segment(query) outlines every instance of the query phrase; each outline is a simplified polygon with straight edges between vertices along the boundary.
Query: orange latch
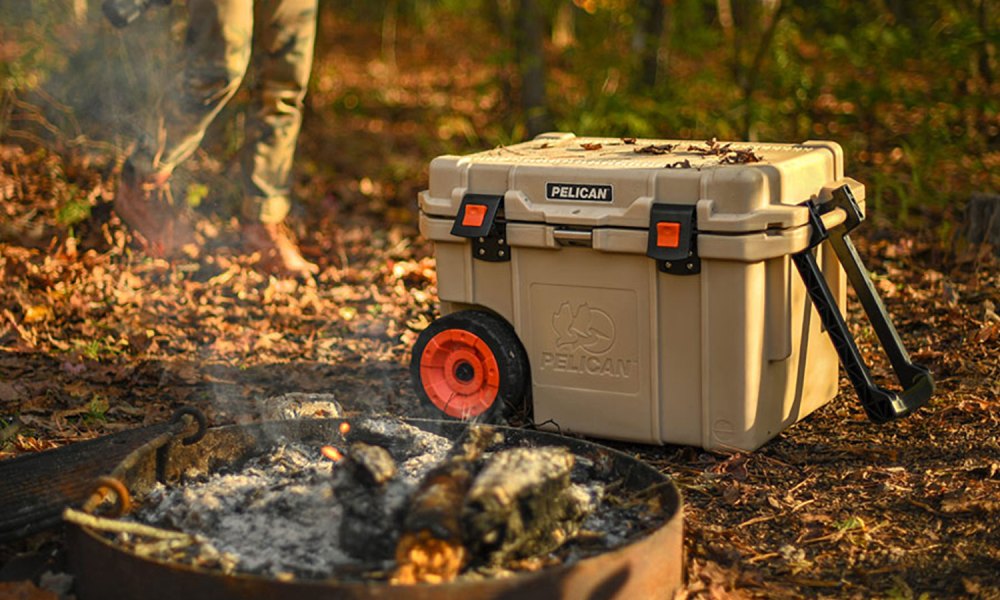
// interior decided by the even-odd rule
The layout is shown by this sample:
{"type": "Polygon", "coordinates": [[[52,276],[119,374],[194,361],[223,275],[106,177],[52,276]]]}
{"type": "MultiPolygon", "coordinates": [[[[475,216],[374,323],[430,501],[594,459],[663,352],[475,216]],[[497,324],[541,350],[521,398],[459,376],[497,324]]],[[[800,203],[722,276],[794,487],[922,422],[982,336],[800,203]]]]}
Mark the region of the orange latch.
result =
{"type": "Polygon", "coordinates": [[[681,224],[676,222],[660,222],[656,224],[657,235],[656,238],[656,246],[662,248],[678,248],[680,244],[680,238],[681,224]]]}
{"type": "Polygon", "coordinates": [[[465,211],[461,223],[462,226],[469,227],[479,227],[483,225],[487,212],[488,207],[480,204],[470,204],[465,205],[465,211]]]}

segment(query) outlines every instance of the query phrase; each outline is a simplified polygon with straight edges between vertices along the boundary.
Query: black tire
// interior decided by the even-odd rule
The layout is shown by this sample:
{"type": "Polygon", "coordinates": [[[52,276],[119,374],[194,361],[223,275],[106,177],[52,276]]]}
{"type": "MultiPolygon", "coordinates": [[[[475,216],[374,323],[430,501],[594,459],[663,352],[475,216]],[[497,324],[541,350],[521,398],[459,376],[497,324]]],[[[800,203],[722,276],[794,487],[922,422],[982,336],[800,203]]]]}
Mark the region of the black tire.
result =
{"type": "Polygon", "coordinates": [[[499,316],[483,310],[467,310],[440,317],[420,334],[413,348],[410,371],[414,387],[422,405],[434,416],[459,420],[471,420],[496,423],[505,416],[525,409],[530,388],[530,367],[526,353],[512,326],[499,316]],[[495,361],[496,372],[495,381],[491,374],[495,361]]]}

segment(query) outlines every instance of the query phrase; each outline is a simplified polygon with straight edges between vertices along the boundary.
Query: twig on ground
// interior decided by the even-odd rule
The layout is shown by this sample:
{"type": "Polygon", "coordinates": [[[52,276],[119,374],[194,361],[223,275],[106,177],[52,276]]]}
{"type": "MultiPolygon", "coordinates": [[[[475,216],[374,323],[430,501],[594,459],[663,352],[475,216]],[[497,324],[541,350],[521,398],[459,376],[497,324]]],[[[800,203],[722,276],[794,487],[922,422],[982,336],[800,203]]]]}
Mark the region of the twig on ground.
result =
{"type": "Polygon", "coordinates": [[[63,513],[63,520],[71,523],[109,533],[125,533],[164,540],[184,540],[194,543],[194,537],[185,533],[167,530],[143,524],[95,516],[73,508],[67,508],[63,513]]]}

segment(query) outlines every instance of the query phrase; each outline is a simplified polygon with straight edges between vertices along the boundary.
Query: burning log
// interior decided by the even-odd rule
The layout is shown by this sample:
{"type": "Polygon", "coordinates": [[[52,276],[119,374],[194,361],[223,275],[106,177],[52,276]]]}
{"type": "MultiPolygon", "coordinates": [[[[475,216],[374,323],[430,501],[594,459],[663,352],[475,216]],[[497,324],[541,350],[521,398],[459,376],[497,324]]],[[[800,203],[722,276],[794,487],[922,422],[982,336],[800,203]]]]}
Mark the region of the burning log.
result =
{"type": "Polygon", "coordinates": [[[394,583],[435,583],[453,580],[469,562],[496,568],[510,562],[551,552],[577,533],[581,522],[593,509],[596,499],[582,487],[570,482],[575,459],[567,449],[554,447],[509,449],[483,458],[484,451],[492,441],[492,431],[486,428],[473,429],[461,451],[427,474],[411,498],[403,523],[403,531],[396,548],[397,571],[392,579],[394,583]]]}
{"type": "Polygon", "coordinates": [[[344,511],[340,526],[341,547],[354,558],[370,560],[386,560],[392,558],[399,532],[399,498],[402,494],[392,494],[387,492],[397,474],[397,467],[393,458],[385,448],[355,441],[350,447],[346,456],[336,467],[334,477],[334,489],[338,495],[344,511]]]}
{"type": "Polygon", "coordinates": [[[593,510],[595,499],[583,488],[570,482],[575,459],[567,449],[559,447],[509,449],[495,455],[477,476],[466,497],[463,513],[467,544],[476,556],[485,557],[490,565],[500,565],[512,560],[545,554],[556,549],[577,532],[584,517],[593,510]]]}
{"type": "Polygon", "coordinates": [[[503,439],[490,427],[475,427],[468,430],[445,461],[426,475],[411,498],[403,524],[403,533],[396,548],[397,569],[392,579],[392,583],[405,584],[422,582],[433,583],[454,580],[467,562],[461,519],[463,503],[477,468],[476,462],[490,445],[503,439]]]}

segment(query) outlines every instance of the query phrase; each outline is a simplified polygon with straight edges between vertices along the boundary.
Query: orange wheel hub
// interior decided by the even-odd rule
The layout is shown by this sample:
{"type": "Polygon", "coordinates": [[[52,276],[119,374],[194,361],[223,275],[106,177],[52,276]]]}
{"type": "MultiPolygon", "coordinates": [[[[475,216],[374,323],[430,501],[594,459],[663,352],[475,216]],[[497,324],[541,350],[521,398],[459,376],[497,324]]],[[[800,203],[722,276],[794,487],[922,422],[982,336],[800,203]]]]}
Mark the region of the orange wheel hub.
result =
{"type": "Polygon", "coordinates": [[[499,390],[500,375],[497,361],[493,352],[483,339],[473,333],[460,329],[445,329],[429,340],[420,357],[420,375],[423,388],[432,403],[443,412],[452,417],[466,419],[477,416],[489,410],[495,401],[499,390]]]}

